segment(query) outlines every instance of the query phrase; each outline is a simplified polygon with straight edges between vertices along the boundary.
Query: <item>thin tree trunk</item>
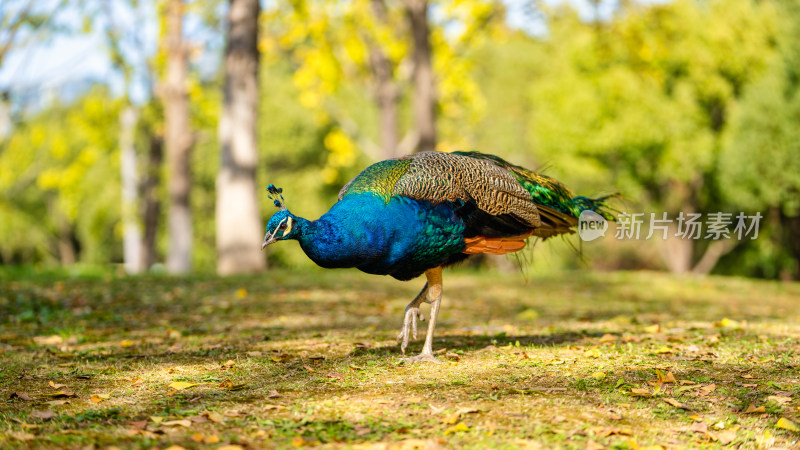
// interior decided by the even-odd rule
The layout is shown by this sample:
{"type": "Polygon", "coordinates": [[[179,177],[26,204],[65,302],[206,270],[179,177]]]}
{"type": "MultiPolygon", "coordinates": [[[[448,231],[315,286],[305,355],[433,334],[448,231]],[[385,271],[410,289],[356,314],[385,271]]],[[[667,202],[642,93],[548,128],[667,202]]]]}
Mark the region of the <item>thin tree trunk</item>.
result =
{"type": "Polygon", "coordinates": [[[167,254],[167,270],[171,273],[185,273],[191,270],[192,244],[192,220],[190,206],[191,172],[190,167],[190,152],[192,141],[189,125],[188,99],[186,86],[188,69],[187,51],[182,32],[183,11],[184,7],[182,0],[170,0],[167,11],[165,40],[167,57],[166,73],[162,89],[164,101],[166,130],[165,139],[167,158],[169,203],[168,220],[168,236],[169,248],[167,254]]]}
{"type": "MultiPolygon", "coordinates": [[[[399,146],[398,113],[399,89],[394,81],[392,64],[379,44],[375,42],[369,42],[370,60],[375,82],[375,97],[379,112],[379,130],[381,146],[384,158],[389,159],[401,156],[399,146]]],[[[388,21],[388,14],[386,6],[383,0],[371,0],[372,9],[378,21],[385,25],[388,21]]]]}
{"type": "Polygon", "coordinates": [[[120,164],[122,192],[122,199],[121,210],[123,230],[123,244],[124,266],[126,273],[133,274],[141,272],[143,268],[141,241],[142,237],[138,211],[139,180],[136,154],[134,146],[134,135],[138,114],[136,108],[129,106],[122,110],[120,117],[121,130],[120,135],[120,164]]]}
{"type": "Polygon", "coordinates": [[[222,275],[260,271],[266,266],[260,247],[263,233],[255,179],[258,157],[256,133],[258,120],[258,71],[259,67],[258,32],[259,0],[230,0],[228,19],[228,32],[224,63],[225,71],[224,100],[219,126],[221,153],[221,165],[217,180],[216,222],[218,259],[217,270],[222,275]]]}
{"type": "Polygon", "coordinates": [[[428,0],[406,0],[405,3],[414,43],[413,53],[414,73],[414,113],[415,125],[418,136],[418,140],[415,151],[435,150],[437,141],[435,109],[436,97],[434,75],[432,65],[432,55],[430,41],[430,33],[427,15],[428,11],[428,0]]]}
{"type": "Polygon", "coordinates": [[[160,172],[163,159],[163,138],[155,133],[150,136],[149,147],[141,194],[143,226],[144,230],[142,242],[142,261],[145,269],[152,267],[157,261],[156,238],[161,211],[161,204],[158,195],[158,187],[160,183],[160,172]]]}

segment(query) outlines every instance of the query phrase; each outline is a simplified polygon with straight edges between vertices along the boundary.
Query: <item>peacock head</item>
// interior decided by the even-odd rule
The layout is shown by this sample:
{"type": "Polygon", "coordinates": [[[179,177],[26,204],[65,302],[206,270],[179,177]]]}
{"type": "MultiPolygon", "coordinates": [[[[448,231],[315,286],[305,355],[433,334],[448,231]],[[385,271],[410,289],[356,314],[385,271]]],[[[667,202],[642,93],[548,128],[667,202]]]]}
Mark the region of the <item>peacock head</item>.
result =
{"type": "Polygon", "coordinates": [[[267,246],[277,241],[295,238],[298,234],[297,219],[286,207],[281,188],[277,188],[271,184],[267,188],[269,198],[273,200],[276,207],[281,209],[270,218],[266,228],[266,234],[262,246],[262,250],[267,246]]]}

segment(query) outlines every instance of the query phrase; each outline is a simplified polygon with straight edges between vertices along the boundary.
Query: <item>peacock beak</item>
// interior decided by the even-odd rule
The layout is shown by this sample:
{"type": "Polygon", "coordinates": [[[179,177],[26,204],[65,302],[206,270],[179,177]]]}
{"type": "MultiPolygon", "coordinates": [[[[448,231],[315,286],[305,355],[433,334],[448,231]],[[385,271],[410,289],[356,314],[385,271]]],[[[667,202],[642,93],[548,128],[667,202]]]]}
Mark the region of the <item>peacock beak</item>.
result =
{"type": "Polygon", "coordinates": [[[268,232],[267,232],[262,243],[262,248],[261,246],[262,252],[264,248],[265,248],[269,245],[277,241],[276,237],[270,233],[268,232]]]}

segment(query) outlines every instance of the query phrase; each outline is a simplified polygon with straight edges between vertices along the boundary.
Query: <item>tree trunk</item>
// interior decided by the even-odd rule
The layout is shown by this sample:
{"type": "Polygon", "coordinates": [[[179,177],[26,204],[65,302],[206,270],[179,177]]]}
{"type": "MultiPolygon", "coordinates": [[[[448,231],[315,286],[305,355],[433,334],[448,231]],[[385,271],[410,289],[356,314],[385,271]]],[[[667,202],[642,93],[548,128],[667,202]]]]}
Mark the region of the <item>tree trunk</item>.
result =
{"type": "Polygon", "coordinates": [[[266,266],[260,246],[263,234],[255,180],[258,157],[256,133],[258,120],[258,71],[259,67],[258,32],[259,0],[230,0],[228,19],[228,32],[224,63],[225,74],[224,101],[219,124],[219,131],[221,150],[221,165],[217,180],[216,223],[217,248],[218,252],[217,271],[221,275],[260,271],[266,266]]]}
{"type": "Polygon", "coordinates": [[[415,151],[435,150],[437,142],[435,108],[436,98],[430,41],[430,33],[427,15],[428,9],[428,0],[406,0],[405,3],[414,43],[413,54],[414,69],[413,73],[414,81],[414,104],[415,126],[418,137],[415,151]]]}
{"type": "MultiPolygon", "coordinates": [[[[398,113],[399,90],[394,80],[392,64],[378,42],[369,42],[370,59],[373,75],[375,79],[375,98],[379,112],[379,132],[382,151],[385,159],[395,158],[401,156],[399,146],[398,113]]],[[[388,13],[384,0],[371,0],[372,9],[378,21],[385,25],[388,21],[388,13]]]]}
{"type": "Polygon", "coordinates": [[[120,135],[120,161],[122,200],[121,209],[123,232],[123,244],[124,266],[126,273],[133,274],[141,272],[143,268],[141,241],[142,237],[137,206],[138,202],[139,182],[136,153],[134,146],[134,135],[138,114],[134,106],[129,106],[122,110],[120,117],[121,130],[120,135]]]}
{"type": "Polygon", "coordinates": [[[191,271],[192,243],[192,220],[190,206],[191,172],[190,167],[190,152],[192,141],[189,126],[188,96],[186,87],[188,68],[187,51],[182,32],[183,11],[184,7],[182,0],[170,0],[167,9],[165,41],[166,45],[166,73],[162,88],[165,112],[165,139],[167,158],[169,204],[168,219],[168,235],[167,270],[174,275],[191,271]]]}
{"type": "Polygon", "coordinates": [[[156,238],[161,211],[161,204],[158,195],[158,187],[160,183],[160,172],[163,159],[163,138],[153,132],[150,138],[149,147],[141,194],[143,226],[144,230],[141,254],[142,262],[145,269],[152,267],[157,261],[156,238]]]}

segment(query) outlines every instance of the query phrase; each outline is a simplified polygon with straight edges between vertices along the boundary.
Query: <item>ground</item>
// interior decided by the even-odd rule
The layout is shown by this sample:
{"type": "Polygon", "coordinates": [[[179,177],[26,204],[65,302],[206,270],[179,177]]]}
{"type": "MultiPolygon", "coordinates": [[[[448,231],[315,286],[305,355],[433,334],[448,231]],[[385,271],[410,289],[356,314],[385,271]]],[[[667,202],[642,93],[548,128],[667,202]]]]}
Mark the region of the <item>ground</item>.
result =
{"type": "MultiPolygon", "coordinates": [[[[800,353],[800,284],[717,277],[675,277],[658,273],[567,273],[556,276],[525,276],[519,273],[445,272],[443,305],[434,346],[444,364],[403,365],[396,340],[404,308],[420,288],[423,280],[404,282],[347,271],[274,271],[259,276],[224,278],[119,277],[112,274],[83,276],[7,271],[0,274],[0,448],[78,448],[251,448],[307,446],[374,448],[566,448],[795,447],[800,441],[800,353]]],[[[420,351],[426,321],[410,351],[420,351]]]]}

